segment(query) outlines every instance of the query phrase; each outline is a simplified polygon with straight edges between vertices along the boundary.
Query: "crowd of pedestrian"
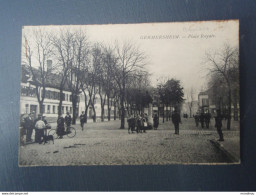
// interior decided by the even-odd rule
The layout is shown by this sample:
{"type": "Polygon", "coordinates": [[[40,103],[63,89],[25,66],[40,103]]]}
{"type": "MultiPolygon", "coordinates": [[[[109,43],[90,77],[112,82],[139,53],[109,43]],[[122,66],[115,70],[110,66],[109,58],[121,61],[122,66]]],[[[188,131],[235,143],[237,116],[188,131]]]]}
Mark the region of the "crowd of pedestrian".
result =
{"type": "MultiPolygon", "coordinates": [[[[29,115],[22,115],[20,122],[20,139],[21,145],[25,145],[25,143],[33,143],[32,136],[34,130],[35,132],[34,142],[41,144],[44,136],[47,136],[47,129],[50,129],[51,127],[47,121],[45,116],[39,114],[36,119],[34,113],[30,113],[29,115]]],[[[152,129],[157,130],[159,125],[159,116],[156,114],[153,115],[153,124],[148,124],[148,117],[146,113],[143,113],[142,116],[138,114],[135,118],[137,128],[146,131],[147,127],[152,129]],[[140,125],[137,125],[139,121],[140,125]],[[150,128],[149,125],[153,125],[150,128]]],[[[68,111],[64,119],[61,113],[58,117],[57,122],[57,134],[59,138],[63,138],[63,136],[70,131],[70,125],[71,127],[72,118],[68,111]],[[66,125],[66,131],[64,130],[66,125]]],[[[209,129],[210,124],[212,116],[209,112],[203,113],[194,115],[195,123],[198,128],[200,123],[201,128],[204,129],[204,128],[209,129]]],[[[219,135],[219,141],[224,141],[222,130],[222,120],[223,118],[219,110],[217,110],[217,114],[215,118],[215,126],[219,135]]],[[[174,112],[171,116],[172,122],[174,126],[175,130],[175,134],[179,135],[179,125],[182,124],[180,114],[176,108],[174,112]]],[[[82,131],[84,130],[84,124],[86,121],[86,117],[83,111],[80,116],[80,123],[82,131]]]]}
{"type": "MultiPolygon", "coordinates": [[[[199,114],[198,113],[195,115],[194,116],[196,127],[199,127],[199,122],[200,124],[202,129],[207,128],[205,129],[209,129],[209,128],[211,121],[212,116],[211,115],[209,112],[203,113],[199,114]]],[[[220,112],[220,110],[217,110],[217,113],[215,117],[215,128],[216,128],[219,135],[219,140],[217,141],[224,141],[222,130],[222,121],[223,117],[220,112]]]]}
{"type": "Polygon", "coordinates": [[[47,135],[47,129],[50,129],[51,127],[48,123],[44,115],[38,114],[38,116],[36,119],[34,113],[30,113],[29,115],[22,115],[21,119],[20,120],[20,129],[21,145],[23,145],[28,144],[33,142],[32,137],[33,131],[35,131],[35,133],[34,142],[37,143],[41,144],[44,136],[47,135]],[[25,138],[26,136],[26,140],[25,138]]]}
{"type": "Polygon", "coordinates": [[[212,117],[210,113],[208,111],[207,113],[203,113],[194,115],[195,123],[196,123],[196,127],[200,126],[199,125],[199,123],[201,124],[201,128],[205,128],[209,129],[210,122],[212,117]]]}
{"type": "MultiPolygon", "coordinates": [[[[204,113],[202,112],[201,114],[197,113],[197,114],[193,116],[195,120],[196,127],[199,127],[199,123],[201,127],[203,130],[204,128],[209,129],[212,117],[210,113],[208,112],[204,113]]],[[[224,141],[222,130],[222,121],[223,117],[221,114],[220,110],[217,110],[217,113],[215,117],[215,127],[219,136],[219,140],[217,141],[224,141]]],[[[179,135],[179,125],[182,124],[180,114],[177,109],[175,109],[173,114],[172,115],[172,122],[174,126],[175,130],[175,134],[179,135]]],[[[154,123],[154,129],[158,129],[157,128],[159,124],[159,118],[156,114],[153,119],[154,123]]],[[[187,116],[189,115],[185,114],[183,116],[184,118],[188,118],[187,116]]]]}
{"type": "MultiPolygon", "coordinates": [[[[43,141],[45,136],[47,136],[47,129],[51,129],[51,125],[47,122],[46,117],[39,113],[37,118],[35,118],[35,113],[31,113],[29,114],[23,114],[20,119],[20,142],[23,146],[26,144],[33,143],[37,143],[41,144],[43,141]],[[32,140],[33,131],[34,133],[34,137],[32,140]]],[[[71,115],[67,112],[65,118],[61,115],[58,116],[57,121],[57,134],[60,139],[63,138],[63,134],[64,136],[66,132],[69,132],[72,120],[72,119],[71,115]],[[67,127],[65,132],[65,126],[67,127]]]]}

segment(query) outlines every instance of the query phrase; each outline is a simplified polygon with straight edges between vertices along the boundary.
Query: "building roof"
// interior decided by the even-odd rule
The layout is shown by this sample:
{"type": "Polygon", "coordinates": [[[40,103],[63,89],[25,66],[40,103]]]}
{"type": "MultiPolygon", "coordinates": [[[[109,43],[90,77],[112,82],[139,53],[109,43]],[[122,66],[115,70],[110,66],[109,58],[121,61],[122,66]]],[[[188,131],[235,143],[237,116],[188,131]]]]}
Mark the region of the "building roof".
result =
{"type": "MultiPolygon", "coordinates": [[[[59,89],[61,81],[61,75],[56,74],[52,73],[48,73],[47,79],[45,83],[47,87],[59,89]]],[[[22,83],[26,83],[32,78],[32,74],[30,68],[28,66],[24,65],[22,65],[21,68],[21,81],[22,83]]],[[[34,68],[33,67],[33,71],[37,78],[36,78],[40,83],[40,71],[38,69],[34,68]]],[[[70,91],[67,84],[65,84],[64,89],[66,91],[70,91]]],[[[32,85],[34,81],[35,82],[34,80],[32,83],[32,85]]]]}

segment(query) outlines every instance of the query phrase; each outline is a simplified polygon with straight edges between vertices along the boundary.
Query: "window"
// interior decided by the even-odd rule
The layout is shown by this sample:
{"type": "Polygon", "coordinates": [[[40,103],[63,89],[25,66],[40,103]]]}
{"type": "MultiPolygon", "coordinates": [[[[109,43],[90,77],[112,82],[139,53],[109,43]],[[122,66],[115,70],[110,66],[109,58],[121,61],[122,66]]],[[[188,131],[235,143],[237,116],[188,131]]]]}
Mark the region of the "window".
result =
{"type": "Polygon", "coordinates": [[[66,113],[70,111],[68,110],[69,108],[67,105],[66,108],[66,113]]]}
{"type": "Polygon", "coordinates": [[[21,90],[21,94],[22,96],[26,96],[35,97],[36,95],[36,89],[28,87],[22,87],[21,90]]]}
{"type": "Polygon", "coordinates": [[[55,106],[53,104],[53,112],[51,113],[55,114],[55,106]]]}
{"type": "Polygon", "coordinates": [[[72,113],[72,107],[70,107],[70,113],[72,113]]]}
{"type": "Polygon", "coordinates": [[[64,106],[62,106],[62,114],[64,114],[64,106]]]}
{"type": "Polygon", "coordinates": [[[50,114],[50,105],[48,105],[47,108],[47,113],[50,114]]]}

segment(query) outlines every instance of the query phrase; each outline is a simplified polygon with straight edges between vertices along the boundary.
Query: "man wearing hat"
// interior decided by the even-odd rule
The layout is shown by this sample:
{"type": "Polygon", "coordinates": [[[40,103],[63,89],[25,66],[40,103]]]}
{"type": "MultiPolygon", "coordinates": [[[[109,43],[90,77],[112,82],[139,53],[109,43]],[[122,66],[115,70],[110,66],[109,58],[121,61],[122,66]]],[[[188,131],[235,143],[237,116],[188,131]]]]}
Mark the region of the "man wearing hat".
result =
{"type": "Polygon", "coordinates": [[[31,142],[32,140],[31,138],[34,127],[33,113],[30,113],[28,117],[25,118],[25,122],[26,134],[26,142],[31,142]]]}
{"type": "Polygon", "coordinates": [[[181,123],[181,119],[180,115],[177,110],[176,108],[172,116],[172,121],[174,125],[175,129],[175,134],[179,134],[179,124],[181,123]]]}

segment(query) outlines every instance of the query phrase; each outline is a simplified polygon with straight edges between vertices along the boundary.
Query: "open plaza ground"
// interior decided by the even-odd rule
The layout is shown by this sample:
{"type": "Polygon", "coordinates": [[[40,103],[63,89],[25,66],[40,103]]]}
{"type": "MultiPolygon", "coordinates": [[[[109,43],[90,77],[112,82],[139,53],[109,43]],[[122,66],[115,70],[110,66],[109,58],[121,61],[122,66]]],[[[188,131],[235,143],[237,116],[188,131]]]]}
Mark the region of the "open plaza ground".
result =
{"type": "MultiPolygon", "coordinates": [[[[54,139],[54,145],[51,141],[45,144],[32,143],[20,147],[19,166],[54,166],[77,165],[163,165],[183,163],[198,163],[202,164],[213,163],[233,163],[232,158],[214,143],[218,144],[237,159],[240,159],[240,139],[239,122],[232,121],[231,130],[225,130],[225,121],[223,121],[223,132],[225,141],[217,143],[218,135],[214,126],[213,119],[209,129],[196,128],[193,118],[183,119],[180,127],[180,135],[174,134],[174,125],[169,121],[163,123],[161,118],[158,130],[149,130],[145,133],[138,133],[128,134],[127,129],[119,129],[120,125],[120,120],[91,123],[86,124],[83,132],[79,124],[75,125],[76,131],[76,136],[72,138],[66,136],[62,139],[54,139]]],[[[52,123],[52,128],[55,128],[56,124],[52,123]]]]}

